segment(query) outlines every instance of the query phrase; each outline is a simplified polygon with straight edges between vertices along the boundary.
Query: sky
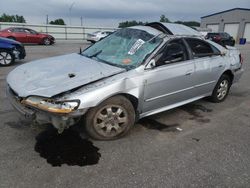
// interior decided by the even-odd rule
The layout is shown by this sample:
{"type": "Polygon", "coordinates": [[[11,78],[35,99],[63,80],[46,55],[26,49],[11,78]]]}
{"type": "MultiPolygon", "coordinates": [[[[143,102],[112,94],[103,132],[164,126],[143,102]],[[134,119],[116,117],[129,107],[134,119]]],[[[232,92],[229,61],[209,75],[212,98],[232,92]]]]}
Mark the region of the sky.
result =
{"type": "Polygon", "coordinates": [[[130,20],[145,21],[159,21],[160,16],[163,14],[172,21],[178,21],[176,20],[187,21],[193,20],[196,21],[200,21],[200,17],[221,11],[233,8],[250,8],[250,0],[211,0],[207,1],[201,0],[40,0],[8,0],[0,4],[0,14],[6,13],[7,14],[14,14],[23,15],[25,18],[27,23],[34,24],[46,24],[46,15],[48,15],[49,21],[59,18],[63,18],[66,24],[78,26],[81,25],[81,16],[82,18],[83,26],[112,27],[117,27],[119,22],[130,20]]]}

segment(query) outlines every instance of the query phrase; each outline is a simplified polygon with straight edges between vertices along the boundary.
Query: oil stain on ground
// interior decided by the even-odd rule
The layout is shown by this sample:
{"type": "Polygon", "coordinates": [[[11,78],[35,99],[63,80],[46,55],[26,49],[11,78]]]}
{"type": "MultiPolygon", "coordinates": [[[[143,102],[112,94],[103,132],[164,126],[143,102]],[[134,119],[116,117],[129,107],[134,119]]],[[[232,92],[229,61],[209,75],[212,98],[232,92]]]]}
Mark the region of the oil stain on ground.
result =
{"type": "Polygon", "coordinates": [[[193,120],[195,120],[201,123],[209,123],[210,121],[210,119],[204,118],[204,115],[200,113],[203,112],[208,113],[212,112],[212,110],[205,107],[201,105],[197,104],[189,104],[187,105],[181,107],[179,107],[183,110],[192,116],[194,116],[188,119],[193,120]]]}
{"type": "Polygon", "coordinates": [[[164,132],[179,132],[180,130],[178,128],[179,124],[175,124],[167,125],[157,121],[153,119],[148,118],[144,118],[140,120],[139,123],[140,124],[146,128],[151,129],[158,130],[164,132]]]}
{"type": "Polygon", "coordinates": [[[99,148],[95,147],[91,141],[82,138],[79,133],[70,129],[66,130],[61,134],[60,134],[54,129],[51,128],[39,134],[36,138],[37,141],[35,147],[36,152],[40,153],[40,156],[46,159],[48,163],[55,167],[56,166],[61,166],[62,164],[66,164],[70,166],[84,166],[97,164],[101,156],[99,152],[99,148]]]}
{"type": "Polygon", "coordinates": [[[30,122],[25,121],[21,120],[20,120],[16,122],[12,121],[14,122],[5,122],[4,124],[9,126],[10,127],[14,129],[21,129],[30,127],[30,122]]]}

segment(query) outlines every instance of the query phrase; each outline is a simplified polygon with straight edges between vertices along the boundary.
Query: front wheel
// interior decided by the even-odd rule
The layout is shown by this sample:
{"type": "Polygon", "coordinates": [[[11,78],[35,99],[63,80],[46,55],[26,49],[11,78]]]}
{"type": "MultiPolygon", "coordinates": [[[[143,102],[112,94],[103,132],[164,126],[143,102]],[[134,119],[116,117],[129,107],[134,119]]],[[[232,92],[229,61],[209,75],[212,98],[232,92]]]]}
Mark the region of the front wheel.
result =
{"type": "Polygon", "coordinates": [[[15,59],[14,55],[10,52],[6,50],[0,50],[0,65],[3,66],[8,66],[12,64],[13,62],[14,64],[15,59]]]}
{"type": "Polygon", "coordinates": [[[43,40],[43,44],[46,45],[51,45],[51,42],[49,38],[44,38],[43,40]]]}
{"type": "Polygon", "coordinates": [[[224,74],[225,75],[222,75],[215,87],[212,94],[211,98],[210,98],[212,102],[219,103],[224,101],[228,95],[232,82],[229,76],[224,74]]]}
{"type": "Polygon", "coordinates": [[[135,111],[133,106],[130,101],[126,98],[122,96],[115,96],[105,101],[98,106],[89,110],[85,117],[85,127],[88,134],[93,138],[99,140],[112,140],[120,138],[126,134],[135,123],[135,111]]]}

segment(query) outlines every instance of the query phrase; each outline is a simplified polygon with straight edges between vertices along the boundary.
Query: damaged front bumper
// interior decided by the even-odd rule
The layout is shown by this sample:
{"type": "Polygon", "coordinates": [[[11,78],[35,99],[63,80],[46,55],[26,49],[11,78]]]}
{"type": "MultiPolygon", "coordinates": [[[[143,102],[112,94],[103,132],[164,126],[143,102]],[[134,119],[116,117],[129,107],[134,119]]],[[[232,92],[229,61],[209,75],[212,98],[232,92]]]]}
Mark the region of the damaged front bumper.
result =
{"type": "Polygon", "coordinates": [[[8,99],[13,107],[27,119],[36,123],[41,124],[53,124],[53,126],[57,129],[59,133],[63,132],[63,130],[68,128],[73,125],[77,123],[80,119],[87,111],[89,109],[80,109],[76,110],[73,112],[65,114],[60,114],[48,112],[40,109],[31,107],[21,103],[22,99],[8,86],[6,91],[8,99]]]}

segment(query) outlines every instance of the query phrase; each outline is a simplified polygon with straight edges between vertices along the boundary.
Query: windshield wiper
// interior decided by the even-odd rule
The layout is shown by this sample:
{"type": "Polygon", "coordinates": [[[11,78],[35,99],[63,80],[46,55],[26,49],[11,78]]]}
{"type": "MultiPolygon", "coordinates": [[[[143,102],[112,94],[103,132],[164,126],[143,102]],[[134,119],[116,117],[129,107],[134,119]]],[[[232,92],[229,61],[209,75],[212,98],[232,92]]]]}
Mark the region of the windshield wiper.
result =
{"type": "Polygon", "coordinates": [[[102,50],[99,51],[89,56],[86,56],[90,58],[96,57],[103,52],[102,51],[102,50]]]}

